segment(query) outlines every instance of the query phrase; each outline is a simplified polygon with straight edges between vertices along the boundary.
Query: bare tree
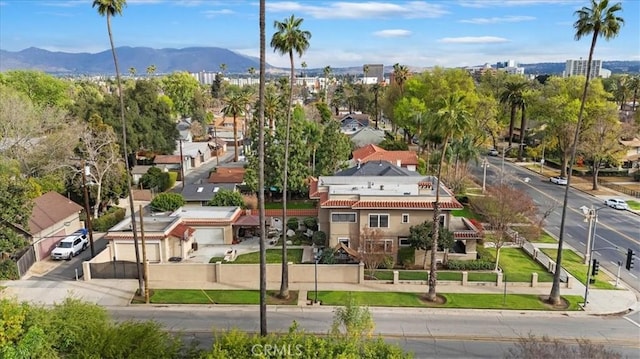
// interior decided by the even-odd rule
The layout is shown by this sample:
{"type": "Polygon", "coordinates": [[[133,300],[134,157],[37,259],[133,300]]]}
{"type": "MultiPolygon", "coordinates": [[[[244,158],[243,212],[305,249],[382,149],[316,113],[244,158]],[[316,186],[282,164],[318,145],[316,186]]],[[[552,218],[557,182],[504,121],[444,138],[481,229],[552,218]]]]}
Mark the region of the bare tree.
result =
{"type": "Polygon", "coordinates": [[[395,254],[396,247],[392,241],[384,241],[384,233],[378,228],[374,229],[367,227],[360,230],[359,245],[359,252],[361,260],[372,277],[373,277],[380,264],[384,263],[390,256],[393,258],[395,254]]]}
{"type": "Polygon", "coordinates": [[[478,213],[482,214],[485,219],[490,225],[490,232],[487,234],[494,243],[496,250],[496,265],[495,270],[498,270],[499,264],[500,249],[510,240],[511,224],[526,222],[532,217],[536,215],[537,209],[532,199],[524,192],[515,188],[508,184],[499,184],[501,185],[487,187],[487,196],[477,198],[472,201],[472,205],[478,213]]]}

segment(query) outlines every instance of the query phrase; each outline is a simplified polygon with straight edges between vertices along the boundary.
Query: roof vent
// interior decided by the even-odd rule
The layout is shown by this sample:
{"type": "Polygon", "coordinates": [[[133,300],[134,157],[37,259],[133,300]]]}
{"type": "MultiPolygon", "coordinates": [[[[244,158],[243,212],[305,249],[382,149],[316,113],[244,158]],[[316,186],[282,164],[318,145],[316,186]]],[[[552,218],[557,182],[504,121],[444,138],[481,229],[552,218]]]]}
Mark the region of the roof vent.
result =
{"type": "Polygon", "coordinates": [[[380,185],[380,190],[384,190],[384,185],[380,185]]]}

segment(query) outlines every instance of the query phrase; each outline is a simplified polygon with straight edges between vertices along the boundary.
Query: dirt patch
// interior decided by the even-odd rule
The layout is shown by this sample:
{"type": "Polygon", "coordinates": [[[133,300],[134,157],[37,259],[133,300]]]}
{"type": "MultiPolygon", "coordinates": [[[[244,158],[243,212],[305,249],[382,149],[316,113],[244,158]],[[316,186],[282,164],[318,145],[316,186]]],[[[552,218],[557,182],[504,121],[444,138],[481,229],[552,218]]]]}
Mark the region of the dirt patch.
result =
{"type": "Polygon", "coordinates": [[[436,295],[435,301],[431,301],[427,299],[426,295],[421,295],[419,298],[424,305],[428,307],[439,307],[445,304],[446,302],[446,298],[440,295],[436,295]]]}
{"type": "Polygon", "coordinates": [[[549,296],[544,295],[538,297],[541,302],[550,310],[559,310],[557,311],[566,310],[569,308],[569,302],[563,298],[561,296],[559,305],[554,305],[549,303],[549,296]]]}
{"type": "Polygon", "coordinates": [[[271,292],[269,290],[267,293],[266,300],[268,305],[296,305],[298,301],[298,291],[289,291],[289,297],[285,299],[278,296],[278,291],[271,292]]]}

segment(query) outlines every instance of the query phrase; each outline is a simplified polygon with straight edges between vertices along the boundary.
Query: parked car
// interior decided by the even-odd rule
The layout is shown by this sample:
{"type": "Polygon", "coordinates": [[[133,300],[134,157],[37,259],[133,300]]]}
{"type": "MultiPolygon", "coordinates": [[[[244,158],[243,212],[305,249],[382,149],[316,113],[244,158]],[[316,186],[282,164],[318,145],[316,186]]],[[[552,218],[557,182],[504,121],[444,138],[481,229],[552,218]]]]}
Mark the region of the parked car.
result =
{"type": "Polygon", "coordinates": [[[493,148],[489,150],[488,155],[491,156],[499,156],[499,151],[494,148],[493,148]]]}
{"type": "Polygon", "coordinates": [[[620,210],[625,210],[629,209],[629,207],[625,200],[613,198],[612,199],[608,199],[604,201],[604,204],[612,208],[620,210]]]}
{"type": "Polygon", "coordinates": [[[568,182],[566,177],[560,176],[555,176],[550,178],[550,182],[555,184],[562,185],[567,185],[568,182]]]}
{"type": "Polygon", "coordinates": [[[88,241],[86,231],[83,230],[72,233],[74,234],[68,236],[61,240],[51,253],[51,258],[54,260],[59,260],[63,259],[70,260],[73,256],[77,255],[83,251],[88,247],[88,241]]]}

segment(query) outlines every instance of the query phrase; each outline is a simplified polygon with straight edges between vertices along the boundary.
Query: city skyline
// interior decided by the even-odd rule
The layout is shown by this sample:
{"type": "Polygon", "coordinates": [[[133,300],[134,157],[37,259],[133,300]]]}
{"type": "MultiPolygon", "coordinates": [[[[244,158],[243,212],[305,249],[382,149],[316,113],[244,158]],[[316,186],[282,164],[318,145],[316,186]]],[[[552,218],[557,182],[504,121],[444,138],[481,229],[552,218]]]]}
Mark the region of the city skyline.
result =
{"type": "MultiPolygon", "coordinates": [[[[575,41],[573,25],[576,10],[591,3],[584,0],[502,0],[390,1],[266,1],[267,43],[273,33],[273,21],[282,21],[292,14],[304,19],[301,29],[311,31],[310,48],[300,59],[296,55],[295,64],[298,69],[304,61],[309,68],[361,66],[366,63],[401,64],[419,67],[441,66],[450,67],[479,65],[512,59],[519,63],[563,62],[588,56],[590,37],[575,41]]],[[[115,46],[149,47],[154,48],[221,47],[248,56],[258,57],[258,7],[255,1],[143,0],[128,0],[122,16],[112,18],[115,46]]],[[[96,53],[110,49],[105,18],[98,15],[89,0],[27,1],[17,0],[2,0],[0,4],[0,49],[16,52],[33,46],[51,51],[96,53]]],[[[599,39],[593,59],[605,60],[640,60],[640,1],[622,0],[623,11],[619,15],[626,21],[618,37],[607,41],[599,39]]],[[[267,63],[279,67],[289,67],[289,59],[267,48],[267,63]]]]}

